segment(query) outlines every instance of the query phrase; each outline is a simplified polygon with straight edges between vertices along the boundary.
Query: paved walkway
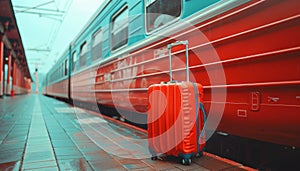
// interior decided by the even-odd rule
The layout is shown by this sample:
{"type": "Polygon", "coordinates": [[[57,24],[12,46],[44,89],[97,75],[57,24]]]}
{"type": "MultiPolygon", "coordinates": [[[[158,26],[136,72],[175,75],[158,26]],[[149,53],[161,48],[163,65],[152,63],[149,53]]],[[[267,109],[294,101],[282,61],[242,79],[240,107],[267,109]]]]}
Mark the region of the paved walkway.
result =
{"type": "MultiPolygon", "coordinates": [[[[198,159],[194,159],[190,166],[184,166],[174,159],[169,159],[166,161],[153,161],[149,159],[130,159],[107,153],[107,149],[113,149],[114,152],[120,152],[121,148],[114,145],[116,144],[104,145],[109,140],[123,142],[122,136],[138,138],[142,139],[147,137],[146,133],[137,130],[109,120],[104,120],[90,112],[75,109],[67,104],[45,96],[32,94],[32,95],[17,96],[12,98],[8,97],[0,100],[0,170],[74,170],[163,170],[167,171],[172,170],[201,170],[205,171],[210,170],[246,170],[239,164],[226,162],[213,156],[207,154],[203,157],[198,159]],[[107,135],[112,134],[111,130],[117,131],[121,136],[110,139],[107,135]],[[96,140],[90,138],[89,133],[96,136],[96,140]],[[88,124],[88,128],[83,126],[83,122],[88,124]],[[106,139],[102,139],[100,135],[105,135],[106,139]],[[102,123],[108,123],[109,127],[106,126],[102,123]]],[[[133,146],[138,146],[142,144],[130,144],[133,146]]],[[[130,155],[134,155],[134,152],[130,153],[126,152],[130,155]]]]}

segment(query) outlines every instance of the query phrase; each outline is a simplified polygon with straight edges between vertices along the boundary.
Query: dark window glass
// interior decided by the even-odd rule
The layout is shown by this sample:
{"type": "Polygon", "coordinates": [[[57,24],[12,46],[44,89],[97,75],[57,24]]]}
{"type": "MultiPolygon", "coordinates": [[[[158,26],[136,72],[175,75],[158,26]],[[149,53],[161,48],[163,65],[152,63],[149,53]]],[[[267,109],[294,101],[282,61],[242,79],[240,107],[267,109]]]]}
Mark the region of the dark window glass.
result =
{"type": "Polygon", "coordinates": [[[68,74],[68,69],[69,65],[68,67],[69,64],[67,58],[65,61],[64,72],[64,76],[67,76],[68,74]]]}
{"type": "Polygon", "coordinates": [[[180,0],[146,0],[146,18],[147,28],[147,32],[150,32],[170,22],[180,16],[182,8],[182,1],[180,0]]]}
{"type": "Polygon", "coordinates": [[[128,42],[128,8],[127,6],[124,8],[112,18],[111,39],[112,50],[115,50],[127,44],[128,42]]]}
{"type": "Polygon", "coordinates": [[[80,51],[80,66],[85,66],[86,65],[87,51],[88,51],[87,44],[85,41],[81,46],[80,51]]]}
{"type": "Polygon", "coordinates": [[[72,70],[75,71],[76,69],[76,63],[78,59],[77,58],[77,54],[75,50],[72,55],[72,70]]]}
{"type": "Polygon", "coordinates": [[[101,29],[100,29],[93,35],[92,44],[92,60],[95,60],[101,57],[102,55],[102,34],[103,34],[101,29]]]}

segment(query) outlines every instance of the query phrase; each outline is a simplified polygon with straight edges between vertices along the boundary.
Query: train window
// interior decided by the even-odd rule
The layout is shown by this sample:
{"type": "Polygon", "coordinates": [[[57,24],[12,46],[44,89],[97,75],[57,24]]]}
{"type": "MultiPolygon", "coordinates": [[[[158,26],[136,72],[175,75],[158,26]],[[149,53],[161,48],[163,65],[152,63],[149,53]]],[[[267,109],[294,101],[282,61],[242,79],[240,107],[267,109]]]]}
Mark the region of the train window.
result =
{"type": "Polygon", "coordinates": [[[69,66],[68,61],[66,58],[64,65],[65,63],[64,70],[64,76],[67,76],[68,74],[68,66],[69,68],[68,64],[69,66]]]}
{"type": "Polygon", "coordinates": [[[112,50],[115,50],[127,44],[128,42],[128,8],[129,7],[125,6],[112,18],[111,35],[111,44],[112,50]]]}
{"type": "Polygon", "coordinates": [[[77,54],[75,50],[72,55],[72,70],[75,71],[77,59],[77,54]]]}
{"type": "Polygon", "coordinates": [[[60,70],[61,66],[58,66],[57,71],[57,80],[61,77],[60,74],[60,70]]]}
{"type": "Polygon", "coordinates": [[[64,69],[65,63],[63,61],[61,68],[61,77],[65,76],[64,75],[64,69]]]}
{"type": "Polygon", "coordinates": [[[92,60],[95,60],[101,57],[102,55],[102,38],[103,32],[102,34],[102,29],[100,29],[95,33],[94,34],[92,40],[92,60]]]}
{"type": "Polygon", "coordinates": [[[87,42],[85,42],[81,45],[80,50],[80,66],[84,66],[86,63],[87,52],[88,50],[87,46],[87,42]]]}
{"type": "Polygon", "coordinates": [[[150,32],[164,25],[169,23],[180,16],[181,15],[182,5],[182,0],[146,0],[145,5],[146,3],[146,22],[147,32],[150,32]]]}

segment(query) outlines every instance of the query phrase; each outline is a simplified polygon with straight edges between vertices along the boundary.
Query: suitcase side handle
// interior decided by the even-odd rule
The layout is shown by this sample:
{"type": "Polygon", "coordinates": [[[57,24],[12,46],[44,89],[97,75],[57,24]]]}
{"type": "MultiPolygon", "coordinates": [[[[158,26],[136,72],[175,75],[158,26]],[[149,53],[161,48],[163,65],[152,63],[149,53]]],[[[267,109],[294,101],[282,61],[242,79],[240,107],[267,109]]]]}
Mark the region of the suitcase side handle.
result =
{"type": "Polygon", "coordinates": [[[202,102],[201,103],[200,101],[199,106],[203,114],[203,118],[204,122],[202,131],[201,132],[200,137],[204,137],[204,135],[206,124],[207,117],[206,113],[204,109],[204,106],[202,102]]]}
{"type": "MultiPolygon", "coordinates": [[[[200,95],[198,91],[197,87],[195,83],[193,83],[195,95],[196,115],[196,131],[197,147],[198,154],[201,154],[199,153],[204,151],[201,150],[200,152],[200,146],[199,145],[201,141],[201,138],[205,138],[205,132],[207,116],[205,111],[204,106],[201,100],[199,101],[199,95],[200,95]],[[200,111],[199,111],[200,109],[203,115],[203,124],[202,131],[199,124],[200,115],[200,111]]],[[[201,96],[200,97],[201,99],[202,98],[201,96]]]]}
{"type": "Polygon", "coordinates": [[[170,44],[168,44],[168,50],[169,58],[169,62],[170,78],[170,82],[174,82],[173,78],[172,77],[172,51],[171,53],[172,47],[180,45],[185,45],[185,49],[186,63],[186,81],[189,82],[189,59],[188,46],[188,42],[187,40],[185,41],[178,41],[174,43],[170,44]]]}
{"type": "Polygon", "coordinates": [[[200,150],[200,145],[199,147],[201,140],[201,138],[205,138],[205,133],[206,123],[207,117],[206,113],[204,109],[204,106],[202,102],[200,102],[199,104],[198,102],[197,111],[197,118],[196,122],[197,126],[197,150],[199,155],[201,151],[202,153],[203,152],[203,148],[202,150],[200,150]],[[199,119],[199,108],[202,111],[203,115],[203,126],[201,131],[199,135],[198,131],[200,131],[199,128],[200,127],[198,119],[199,119]]]}

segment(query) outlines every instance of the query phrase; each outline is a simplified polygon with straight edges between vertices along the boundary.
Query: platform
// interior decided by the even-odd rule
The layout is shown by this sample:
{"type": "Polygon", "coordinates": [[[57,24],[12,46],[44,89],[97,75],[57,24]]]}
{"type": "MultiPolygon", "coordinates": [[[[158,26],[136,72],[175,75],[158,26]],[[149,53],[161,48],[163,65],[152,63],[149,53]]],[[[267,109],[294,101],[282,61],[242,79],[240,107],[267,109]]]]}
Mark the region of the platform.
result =
{"type": "MultiPolygon", "coordinates": [[[[167,159],[163,161],[158,160],[154,161],[148,158],[140,159],[125,158],[106,152],[110,148],[120,152],[119,148],[113,144],[109,145],[110,147],[103,146],[107,140],[103,139],[97,139],[97,142],[90,138],[90,134],[97,136],[101,134],[110,134],[111,129],[118,133],[121,137],[109,140],[116,142],[122,141],[121,136],[130,136],[143,139],[147,137],[146,132],[134,128],[112,120],[99,117],[96,113],[80,109],[76,109],[68,104],[42,95],[36,95],[32,94],[23,96],[9,97],[0,100],[0,170],[100,170],[175,170],[200,170],[204,171],[211,170],[251,170],[251,169],[225,159],[219,158],[211,154],[205,153],[203,157],[199,158],[195,158],[190,166],[183,166],[175,159],[167,159]],[[92,125],[100,126],[89,130],[83,127],[83,122],[92,125]],[[109,124],[109,127],[104,127],[102,121],[109,124]],[[85,118],[77,118],[82,115],[85,118]],[[93,130],[95,132],[88,132],[93,130]]],[[[130,144],[136,147],[137,144],[130,144]]]]}

